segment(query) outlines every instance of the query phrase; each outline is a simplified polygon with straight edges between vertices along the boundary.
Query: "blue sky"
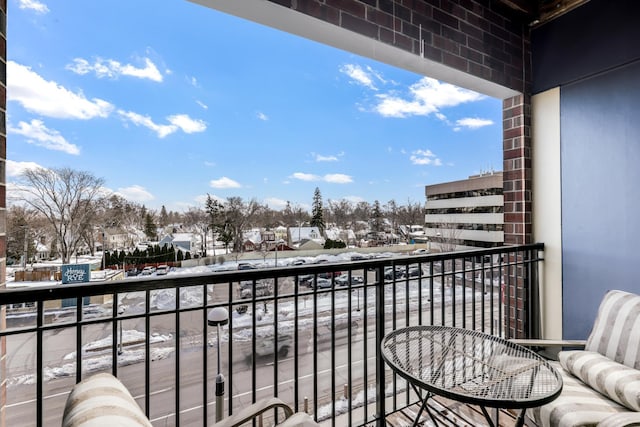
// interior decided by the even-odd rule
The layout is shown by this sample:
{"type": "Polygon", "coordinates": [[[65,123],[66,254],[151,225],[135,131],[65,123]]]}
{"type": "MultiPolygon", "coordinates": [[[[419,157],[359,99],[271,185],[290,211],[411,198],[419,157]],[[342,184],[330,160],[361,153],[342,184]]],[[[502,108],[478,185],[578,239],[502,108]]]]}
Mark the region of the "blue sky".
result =
{"type": "Polygon", "coordinates": [[[192,206],[202,207],[207,194],[222,198],[234,196],[257,200],[279,210],[286,201],[309,208],[315,187],[320,187],[324,201],[341,199],[404,203],[424,203],[424,186],[464,178],[491,168],[502,169],[501,101],[212,10],[183,0],[141,0],[88,1],[9,0],[7,64],[7,181],[10,185],[24,168],[39,166],[47,168],[66,167],[87,171],[104,179],[107,189],[150,208],[182,211],[192,206]]]}

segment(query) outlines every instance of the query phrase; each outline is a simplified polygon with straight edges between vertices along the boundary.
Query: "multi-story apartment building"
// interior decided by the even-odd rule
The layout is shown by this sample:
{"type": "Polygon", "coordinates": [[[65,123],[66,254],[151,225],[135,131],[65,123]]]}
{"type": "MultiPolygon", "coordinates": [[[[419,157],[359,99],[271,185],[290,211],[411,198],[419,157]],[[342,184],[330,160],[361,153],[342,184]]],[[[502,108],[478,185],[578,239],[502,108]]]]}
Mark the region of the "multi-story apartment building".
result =
{"type": "Polygon", "coordinates": [[[473,176],[465,180],[456,181],[425,186],[426,203],[425,212],[425,235],[430,239],[432,249],[444,251],[477,247],[493,247],[504,244],[503,189],[503,172],[491,172],[473,176]]]}

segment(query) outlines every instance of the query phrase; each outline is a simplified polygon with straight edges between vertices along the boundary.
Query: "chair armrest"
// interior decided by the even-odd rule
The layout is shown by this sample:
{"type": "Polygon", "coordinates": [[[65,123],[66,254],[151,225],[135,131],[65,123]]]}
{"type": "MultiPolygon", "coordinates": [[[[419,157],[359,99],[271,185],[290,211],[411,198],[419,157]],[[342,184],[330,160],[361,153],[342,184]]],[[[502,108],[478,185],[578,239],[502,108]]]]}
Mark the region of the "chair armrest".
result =
{"type": "Polygon", "coordinates": [[[293,413],[291,407],[279,398],[271,397],[273,398],[267,398],[260,400],[236,413],[214,424],[214,427],[236,427],[254,419],[263,413],[272,409],[282,408],[285,415],[285,419],[290,417],[293,413]]]}
{"type": "Polygon", "coordinates": [[[563,347],[580,348],[584,348],[587,340],[555,340],[533,339],[509,339],[510,342],[526,347],[563,347]]]}

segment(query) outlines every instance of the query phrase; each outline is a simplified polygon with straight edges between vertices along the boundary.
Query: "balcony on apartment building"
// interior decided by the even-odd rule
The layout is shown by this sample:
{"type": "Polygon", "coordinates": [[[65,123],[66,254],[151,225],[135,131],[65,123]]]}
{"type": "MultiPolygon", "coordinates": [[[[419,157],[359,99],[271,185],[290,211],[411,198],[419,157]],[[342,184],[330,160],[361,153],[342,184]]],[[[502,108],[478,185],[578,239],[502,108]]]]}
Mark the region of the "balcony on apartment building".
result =
{"type": "MultiPolygon", "coordinates": [[[[213,426],[216,412],[214,389],[220,353],[220,369],[225,378],[224,413],[226,417],[262,398],[277,396],[297,411],[305,411],[322,425],[405,425],[416,410],[419,397],[381,358],[380,343],[386,333],[408,325],[443,325],[480,331],[496,336],[528,338],[537,335],[539,270],[543,267],[543,244],[536,244],[451,253],[425,254],[290,267],[128,279],[115,282],[51,286],[0,291],[7,327],[0,334],[6,342],[6,426],[60,425],[66,398],[75,383],[99,372],[111,372],[123,382],[154,426],[213,426]],[[229,311],[229,323],[219,329],[208,325],[207,314],[218,306],[229,311]]],[[[434,399],[431,406],[444,425],[465,419],[474,426],[473,410],[446,400],[434,399]]],[[[267,411],[261,420],[269,426],[274,414],[267,411]]],[[[508,423],[512,421],[508,413],[500,419],[508,423]]]]}

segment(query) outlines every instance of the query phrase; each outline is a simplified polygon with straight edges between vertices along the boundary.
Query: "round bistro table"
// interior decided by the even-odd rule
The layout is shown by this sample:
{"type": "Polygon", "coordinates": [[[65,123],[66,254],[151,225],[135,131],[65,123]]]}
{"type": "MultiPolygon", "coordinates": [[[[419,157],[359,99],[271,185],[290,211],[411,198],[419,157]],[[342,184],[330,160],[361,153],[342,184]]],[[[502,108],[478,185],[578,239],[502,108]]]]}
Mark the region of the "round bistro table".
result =
{"type": "Polygon", "coordinates": [[[415,427],[424,409],[437,424],[427,405],[428,399],[434,394],[465,403],[479,405],[491,427],[493,422],[485,407],[521,410],[515,425],[521,427],[524,423],[525,412],[527,408],[540,406],[557,398],[562,389],[562,379],[559,373],[543,358],[529,349],[495,336],[472,330],[441,326],[410,326],[395,330],[385,335],[381,344],[382,357],[395,373],[407,380],[423,403],[414,422],[415,427]]]}

